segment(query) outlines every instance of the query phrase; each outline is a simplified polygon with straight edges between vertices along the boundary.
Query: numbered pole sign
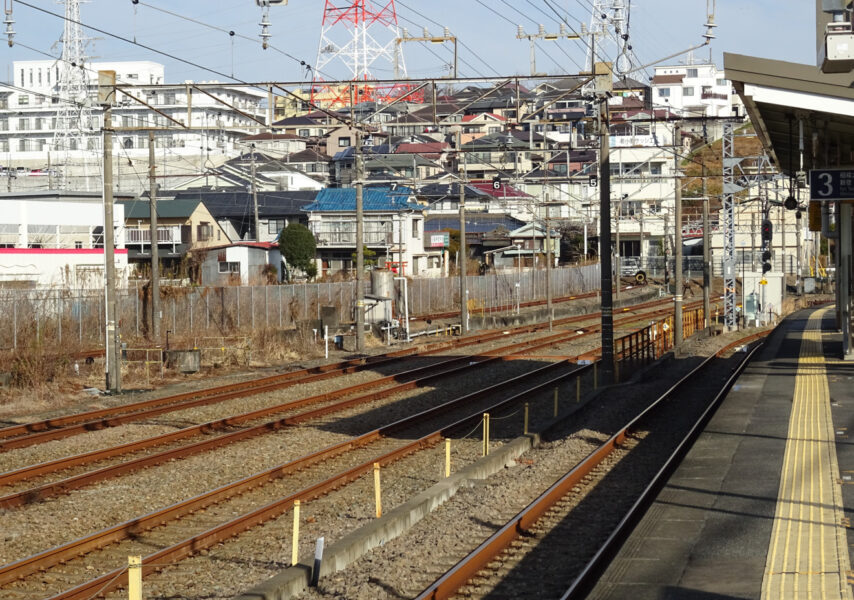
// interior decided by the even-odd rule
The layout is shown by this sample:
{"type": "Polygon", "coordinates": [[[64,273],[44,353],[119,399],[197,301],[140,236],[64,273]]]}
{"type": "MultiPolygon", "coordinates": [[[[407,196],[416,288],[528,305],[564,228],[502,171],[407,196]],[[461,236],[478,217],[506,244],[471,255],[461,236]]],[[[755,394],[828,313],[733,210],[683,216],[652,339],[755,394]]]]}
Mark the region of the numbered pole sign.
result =
{"type": "Polygon", "coordinates": [[[810,170],[810,183],[811,199],[817,201],[827,201],[854,200],[854,170],[842,169],[821,169],[821,170],[810,170]]]}

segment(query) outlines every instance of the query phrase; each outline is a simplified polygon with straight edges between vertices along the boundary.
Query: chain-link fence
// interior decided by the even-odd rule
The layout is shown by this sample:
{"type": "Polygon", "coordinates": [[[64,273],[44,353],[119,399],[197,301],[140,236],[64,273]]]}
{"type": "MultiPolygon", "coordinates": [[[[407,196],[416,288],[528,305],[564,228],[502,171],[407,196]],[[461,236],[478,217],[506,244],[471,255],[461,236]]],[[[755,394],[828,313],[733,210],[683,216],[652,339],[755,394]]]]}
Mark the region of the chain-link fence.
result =
{"type": "MultiPolygon", "coordinates": [[[[322,307],[334,307],[340,322],[352,322],[355,299],[355,282],[349,282],[241,287],[193,287],[165,286],[161,288],[162,330],[173,336],[188,339],[235,335],[263,329],[289,329],[300,321],[320,319],[322,307]]],[[[11,349],[36,343],[41,345],[97,347],[103,344],[105,309],[103,292],[96,290],[28,290],[0,289],[0,310],[5,316],[0,325],[0,349],[11,349]]],[[[547,271],[540,270],[502,273],[468,277],[469,303],[476,309],[490,310],[545,298],[547,271]]],[[[415,278],[408,281],[409,312],[416,316],[459,310],[459,280],[453,277],[443,278],[415,278]]],[[[117,291],[119,327],[124,339],[142,338],[147,332],[150,304],[144,290],[131,288],[117,291]]],[[[552,293],[555,298],[597,290],[599,285],[599,265],[552,269],[552,293]]],[[[370,284],[365,282],[367,293],[370,284]]]]}

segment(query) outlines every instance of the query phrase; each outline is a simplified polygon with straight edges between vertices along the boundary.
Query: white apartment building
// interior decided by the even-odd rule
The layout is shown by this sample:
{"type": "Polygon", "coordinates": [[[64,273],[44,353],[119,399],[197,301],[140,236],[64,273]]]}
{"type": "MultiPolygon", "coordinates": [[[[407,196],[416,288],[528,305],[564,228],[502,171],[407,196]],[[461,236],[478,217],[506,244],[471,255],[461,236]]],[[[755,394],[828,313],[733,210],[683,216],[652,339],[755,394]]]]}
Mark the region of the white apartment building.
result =
{"type": "Polygon", "coordinates": [[[711,63],[690,63],[686,65],[656,66],[652,85],[653,89],[652,101],[655,108],[667,108],[677,115],[688,117],[727,117],[744,115],[744,108],[738,95],[734,93],[731,82],[726,79],[724,72],[711,63]]]}
{"type": "MultiPolygon", "coordinates": [[[[54,138],[63,103],[59,89],[60,68],[55,60],[35,60],[13,62],[13,78],[9,85],[0,84],[0,165],[27,173],[34,168],[62,175],[63,168],[89,161],[93,163],[89,170],[97,172],[93,164],[101,158],[103,111],[97,104],[98,70],[115,71],[117,83],[136,87],[127,91],[149,107],[120,92],[112,112],[112,123],[114,130],[114,153],[123,159],[126,173],[136,158],[148,159],[148,131],[132,129],[155,126],[170,130],[156,133],[155,145],[158,149],[158,160],[184,160],[184,171],[188,171],[187,158],[193,158],[199,167],[216,155],[232,155],[239,152],[236,141],[248,134],[258,133],[261,125],[249,116],[264,122],[266,118],[266,92],[248,87],[218,87],[215,82],[187,82],[165,85],[164,65],[148,61],[108,62],[89,63],[85,71],[88,81],[89,118],[81,124],[81,136],[68,138],[66,148],[55,147],[54,138]],[[189,117],[190,129],[184,130],[167,116],[186,125],[189,117]],[[204,93],[195,87],[204,83],[204,93]],[[62,164],[68,156],[69,165],[62,164]]],[[[138,165],[137,171],[146,172],[147,165],[138,165]]]]}
{"type": "MultiPolygon", "coordinates": [[[[104,286],[104,209],[102,195],[98,193],[49,191],[12,194],[0,194],[0,286],[43,288],[52,286],[73,289],[87,288],[98,289],[104,286]]],[[[115,264],[120,287],[126,287],[128,270],[128,252],[125,246],[124,206],[117,202],[114,207],[115,264]]]]}

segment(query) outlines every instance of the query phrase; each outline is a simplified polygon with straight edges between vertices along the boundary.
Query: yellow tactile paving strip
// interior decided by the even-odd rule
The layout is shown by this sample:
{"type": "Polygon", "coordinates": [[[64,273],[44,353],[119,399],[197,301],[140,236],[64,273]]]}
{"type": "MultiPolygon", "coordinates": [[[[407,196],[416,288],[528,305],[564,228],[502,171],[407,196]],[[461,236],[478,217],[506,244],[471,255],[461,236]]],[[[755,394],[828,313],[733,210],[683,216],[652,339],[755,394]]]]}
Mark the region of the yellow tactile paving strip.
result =
{"type": "Polygon", "coordinates": [[[850,567],[845,529],[842,522],[844,516],[835,447],[835,437],[830,410],[830,397],[825,363],[821,343],[821,319],[828,309],[821,309],[812,315],[803,334],[779,492],[762,589],[762,600],[814,599],[818,600],[853,599],[847,577],[850,567]]]}

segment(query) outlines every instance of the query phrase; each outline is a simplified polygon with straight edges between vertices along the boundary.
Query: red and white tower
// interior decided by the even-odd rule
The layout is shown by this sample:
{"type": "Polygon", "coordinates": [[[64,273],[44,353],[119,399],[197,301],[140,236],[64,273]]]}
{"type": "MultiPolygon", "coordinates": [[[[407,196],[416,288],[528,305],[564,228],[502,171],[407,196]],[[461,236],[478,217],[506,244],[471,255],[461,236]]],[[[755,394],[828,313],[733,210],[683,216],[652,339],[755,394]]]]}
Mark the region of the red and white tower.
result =
{"type": "Polygon", "coordinates": [[[350,86],[339,89],[334,89],[322,83],[324,79],[336,79],[363,82],[353,87],[353,104],[369,100],[381,102],[400,97],[412,89],[411,85],[378,86],[369,82],[376,80],[375,71],[383,71],[388,74],[381,79],[403,79],[407,77],[405,64],[400,47],[397,15],[394,0],[383,0],[376,2],[369,0],[325,0],[321,33],[312,88],[312,102],[327,107],[348,106],[351,102],[350,86]]]}

